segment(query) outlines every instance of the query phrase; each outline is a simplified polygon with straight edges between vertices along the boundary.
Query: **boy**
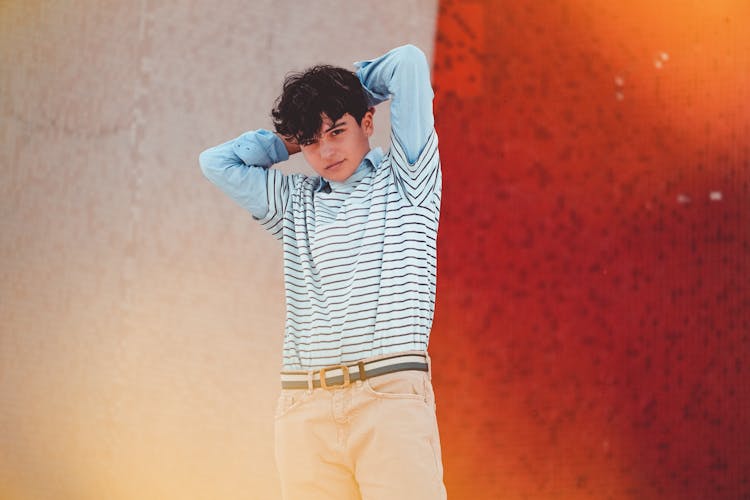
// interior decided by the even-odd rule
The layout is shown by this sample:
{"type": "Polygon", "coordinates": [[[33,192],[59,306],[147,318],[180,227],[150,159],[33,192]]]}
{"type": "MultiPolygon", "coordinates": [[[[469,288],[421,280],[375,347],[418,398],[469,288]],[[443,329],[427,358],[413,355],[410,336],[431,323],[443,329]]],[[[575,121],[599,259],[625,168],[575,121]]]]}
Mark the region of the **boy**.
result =
{"type": "Polygon", "coordinates": [[[436,280],[436,239],[440,208],[441,174],[432,109],[432,92],[426,58],[418,48],[407,44],[373,60],[357,63],[357,73],[329,66],[318,66],[288,77],[272,112],[276,132],[255,130],[200,154],[202,172],[257,219],[273,235],[282,241],[287,315],[284,341],[282,387],[276,414],[276,458],[285,499],[445,499],[439,441],[427,346],[433,317],[436,280]],[[385,155],[379,148],[370,150],[375,105],[391,97],[391,147],[385,155]],[[285,175],[271,166],[300,151],[317,176],[285,175]]]}

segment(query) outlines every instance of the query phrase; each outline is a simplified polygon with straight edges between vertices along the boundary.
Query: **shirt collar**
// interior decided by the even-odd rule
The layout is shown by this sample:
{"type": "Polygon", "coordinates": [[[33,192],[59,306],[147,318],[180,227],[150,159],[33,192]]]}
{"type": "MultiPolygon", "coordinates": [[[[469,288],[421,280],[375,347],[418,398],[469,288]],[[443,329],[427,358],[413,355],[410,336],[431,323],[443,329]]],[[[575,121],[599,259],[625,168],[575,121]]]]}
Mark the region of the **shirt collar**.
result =
{"type": "Polygon", "coordinates": [[[376,147],[369,151],[353,174],[343,182],[329,181],[320,176],[318,179],[318,183],[315,189],[316,193],[321,191],[327,186],[335,190],[344,186],[354,184],[366,176],[370,169],[376,169],[382,160],[383,156],[382,148],[376,147]]]}

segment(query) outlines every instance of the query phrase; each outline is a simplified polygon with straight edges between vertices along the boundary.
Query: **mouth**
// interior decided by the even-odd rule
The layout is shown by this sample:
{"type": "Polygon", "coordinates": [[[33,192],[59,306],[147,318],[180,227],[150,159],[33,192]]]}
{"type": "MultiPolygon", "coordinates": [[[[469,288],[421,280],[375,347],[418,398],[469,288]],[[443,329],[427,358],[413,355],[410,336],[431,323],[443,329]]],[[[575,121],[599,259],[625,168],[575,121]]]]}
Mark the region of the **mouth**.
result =
{"type": "Polygon", "coordinates": [[[333,169],[341,165],[344,161],[345,160],[341,160],[341,161],[331,164],[325,167],[326,171],[327,170],[333,169]]]}

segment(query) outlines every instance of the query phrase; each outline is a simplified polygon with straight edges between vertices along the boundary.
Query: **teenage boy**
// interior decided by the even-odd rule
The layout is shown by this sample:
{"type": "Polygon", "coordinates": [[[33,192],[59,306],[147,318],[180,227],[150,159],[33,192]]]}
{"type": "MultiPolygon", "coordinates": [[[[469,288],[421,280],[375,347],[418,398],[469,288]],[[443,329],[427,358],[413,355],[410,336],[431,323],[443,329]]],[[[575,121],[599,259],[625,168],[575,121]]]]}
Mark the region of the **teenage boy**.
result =
{"type": "Polygon", "coordinates": [[[441,173],[433,115],[429,67],[422,50],[407,44],[375,59],[356,63],[357,72],[322,65],[288,76],[272,113],[276,133],[259,129],[202,152],[199,160],[204,175],[252,214],[274,236],[283,242],[286,318],[281,379],[282,389],[277,408],[275,434],[276,458],[285,499],[445,499],[440,448],[427,347],[434,312],[436,281],[436,238],[440,211],[441,173]],[[370,147],[375,105],[391,98],[391,143],[388,153],[370,147]],[[318,176],[286,175],[271,167],[299,151],[318,176]]]}

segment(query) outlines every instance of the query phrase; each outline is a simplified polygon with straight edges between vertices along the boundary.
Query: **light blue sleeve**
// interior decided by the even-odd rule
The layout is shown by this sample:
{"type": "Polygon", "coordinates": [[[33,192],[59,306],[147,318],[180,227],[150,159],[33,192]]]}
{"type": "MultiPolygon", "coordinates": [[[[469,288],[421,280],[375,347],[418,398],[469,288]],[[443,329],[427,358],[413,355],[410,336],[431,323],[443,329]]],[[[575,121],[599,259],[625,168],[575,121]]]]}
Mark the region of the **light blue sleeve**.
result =
{"type": "Polygon", "coordinates": [[[267,130],[261,129],[247,132],[237,138],[203,151],[199,157],[199,164],[204,175],[236,202],[249,211],[257,220],[265,217],[268,211],[267,176],[267,169],[274,164],[288,159],[288,153],[284,144],[275,134],[267,130]]]}
{"type": "Polygon", "coordinates": [[[431,85],[429,67],[425,54],[414,45],[405,45],[394,49],[375,59],[355,63],[358,69],[356,73],[369,95],[371,104],[375,105],[390,98],[390,104],[392,132],[403,147],[410,163],[415,162],[430,138],[434,125],[432,102],[434,95],[431,85]]]}

